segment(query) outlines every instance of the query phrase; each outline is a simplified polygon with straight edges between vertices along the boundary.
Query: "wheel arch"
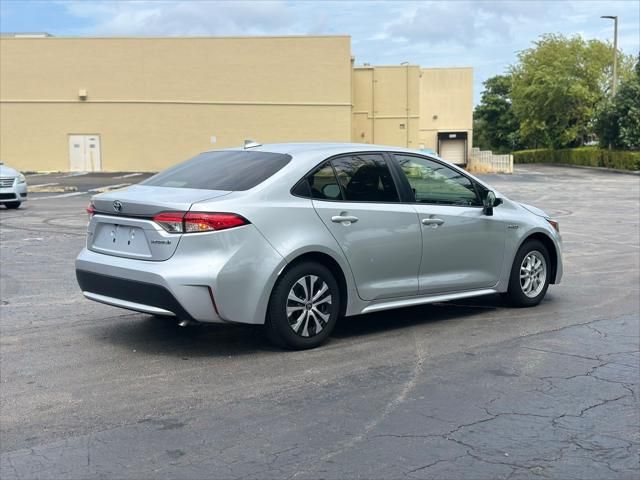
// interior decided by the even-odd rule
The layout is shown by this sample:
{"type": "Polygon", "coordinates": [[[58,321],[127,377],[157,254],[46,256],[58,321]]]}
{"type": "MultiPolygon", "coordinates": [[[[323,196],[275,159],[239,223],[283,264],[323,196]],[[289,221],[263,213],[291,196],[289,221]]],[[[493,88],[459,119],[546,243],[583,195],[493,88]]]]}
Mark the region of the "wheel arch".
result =
{"type": "Polygon", "coordinates": [[[527,242],[531,240],[538,240],[545,246],[549,254],[551,262],[550,283],[555,285],[558,268],[558,252],[556,244],[550,236],[543,232],[537,231],[525,236],[518,246],[517,251],[527,242]]]}
{"type": "Polygon", "coordinates": [[[345,316],[349,299],[349,289],[345,273],[339,263],[329,254],[317,251],[309,251],[298,255],[288,261],[287,265],[279,273],[278,278],[289,269],[298,264],[305,261],[310,261],[318,263],[328,268],[334,276],[338,284],[340,297],[340,316],[345,316]]]}

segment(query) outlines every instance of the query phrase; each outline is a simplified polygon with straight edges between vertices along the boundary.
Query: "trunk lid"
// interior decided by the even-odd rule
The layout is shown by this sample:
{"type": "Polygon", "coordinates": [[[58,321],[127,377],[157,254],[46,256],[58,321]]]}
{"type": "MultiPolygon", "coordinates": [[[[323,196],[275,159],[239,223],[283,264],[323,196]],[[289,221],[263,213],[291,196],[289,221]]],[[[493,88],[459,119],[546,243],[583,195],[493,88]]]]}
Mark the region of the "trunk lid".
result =
{"type": "Polygon", "coordinates": [[[224,191],[135,185],[125,189],[97,195],[92,200],[95,210],[88,227],[87,248],[98,253],[141,260],[160,261],[169,259],[175,251],[183,234],[169,233],[151,219],[160,212],[187,212],[194,203],[227,195],[232,192],[224,191]]]}

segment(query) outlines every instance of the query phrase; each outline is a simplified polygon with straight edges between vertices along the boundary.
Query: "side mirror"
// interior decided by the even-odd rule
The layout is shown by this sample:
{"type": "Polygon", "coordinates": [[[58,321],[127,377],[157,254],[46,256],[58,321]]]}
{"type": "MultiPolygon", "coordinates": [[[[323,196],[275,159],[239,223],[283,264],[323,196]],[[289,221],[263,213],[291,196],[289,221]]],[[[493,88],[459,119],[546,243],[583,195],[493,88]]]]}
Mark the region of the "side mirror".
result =
{"type": "Polygon", "coordinates": [[[499,204],[493,191],[488,191],[483,201],[483,211],[484,215],[491,216],[493,215],[493,208],[499,204]]]}

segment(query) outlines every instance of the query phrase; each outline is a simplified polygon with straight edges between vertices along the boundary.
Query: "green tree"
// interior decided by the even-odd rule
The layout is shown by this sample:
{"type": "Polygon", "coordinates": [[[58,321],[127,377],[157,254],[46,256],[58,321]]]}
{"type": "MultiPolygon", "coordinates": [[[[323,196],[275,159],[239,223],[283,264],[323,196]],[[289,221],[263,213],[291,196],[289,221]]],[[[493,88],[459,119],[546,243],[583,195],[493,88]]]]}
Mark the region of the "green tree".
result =
{"type": "Polygon", "coordinates": [[[510,75],[498,75],[488,79],[483,83],[484,87],[480,103],[474,110],[474,145],[484,149],[489,149],[495,152],[507,152],[519,148],[519,123],[513,112],[511,97],[511,90],[512,80],[510,75]]]}
{"type": "MultiPolygon", "coordinates": [[[[550,34],[542,36],[531,48],[519,53],[519,63],[511,68],[513,110],[520,123],[520,136],[527,147],[563,148],[581,145],[594,134],[595,114],[605,100],[610,83],[612,49],[606,43],[596,40],[586,40],[578,36],[570,38],[550,34]]],[[[629,63],[621,56],[620,66],[625,67],[629,63]]],[[[621,79],[628,73],[621,67],[621,79]]]]}
{"type": "Polygon", "coordinates": [[[614,148],[626,150],[640,150],[640,55],[635,66],[634,74],[623,80],[615,97],[604,104],[599,113],[596,128],[602,147],[612,146],[614,148]]]}

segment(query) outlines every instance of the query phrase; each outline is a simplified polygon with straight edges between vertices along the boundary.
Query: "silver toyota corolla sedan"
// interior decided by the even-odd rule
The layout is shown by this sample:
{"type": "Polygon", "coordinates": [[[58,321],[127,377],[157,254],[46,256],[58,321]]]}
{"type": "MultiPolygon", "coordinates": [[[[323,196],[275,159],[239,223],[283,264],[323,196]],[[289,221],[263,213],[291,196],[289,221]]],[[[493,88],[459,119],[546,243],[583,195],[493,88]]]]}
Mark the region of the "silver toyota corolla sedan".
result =
{"type": "Polygon", "coordinates": [[[87,243],[75,262],[78,282],[85,296],[92,300],[153,315],[177,317],[183,325],[193,322],[263,324],[271,340],[293,350],[315,347],[327,339],[339,317],[497,293],[502,293],[513,306],[534,306],[542,300],[550,283],[558,283],[562,277],[561,244],[558,223],[539,209],[512,201],[471,175],[441,159],[405,149],[371,144],[249,144],[243,148],[205,152],[127,189],[96,195],[90,205],[87,243]]]}

